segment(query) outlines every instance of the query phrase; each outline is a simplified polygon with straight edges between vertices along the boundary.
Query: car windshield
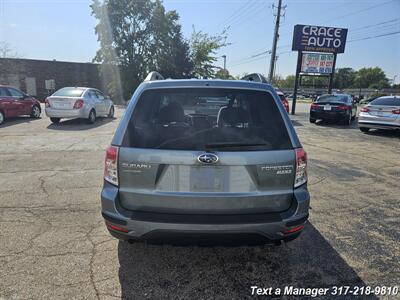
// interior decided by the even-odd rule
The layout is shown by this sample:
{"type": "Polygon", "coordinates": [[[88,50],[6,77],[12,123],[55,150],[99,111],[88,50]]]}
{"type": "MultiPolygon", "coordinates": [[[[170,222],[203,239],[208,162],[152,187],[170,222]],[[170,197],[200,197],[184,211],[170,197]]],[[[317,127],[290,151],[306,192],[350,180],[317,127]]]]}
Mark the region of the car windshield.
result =
{"type": "Polygon", "coordinates": [[[400,97],[380,97],[382,98],[378,98],[370,102],[370,105],[375,105],[392,106],[400,106],[400,97]]]}
{"type": "Polygon", "coordinates": [[[211,88],[191,89],[182,88],[180,89],[161,89],[145,91],[138,100],[133,113],[123,142],[124,146],[131,147],[161,149],[189,150],[222,149],[226,151],[275,150],[288,149],[292,147],[288,133],[280,112],[271,94],[267,92],[231,89],[215,89],[211,88]]]}
{"type": "Polygon", "coordinates": [[[318,102],[341,102],[346,103],[348,99],[347,96],[339,95],[322,95],[315,101],[318,102]]]}
{"type": "Polygon", "coordinates": [[[52,96],[73,97],[81,97],[83,93],[86,90],[83,88],[72,88],[66,87],[68,88],[63,88],[55,92],[52,96]]]}

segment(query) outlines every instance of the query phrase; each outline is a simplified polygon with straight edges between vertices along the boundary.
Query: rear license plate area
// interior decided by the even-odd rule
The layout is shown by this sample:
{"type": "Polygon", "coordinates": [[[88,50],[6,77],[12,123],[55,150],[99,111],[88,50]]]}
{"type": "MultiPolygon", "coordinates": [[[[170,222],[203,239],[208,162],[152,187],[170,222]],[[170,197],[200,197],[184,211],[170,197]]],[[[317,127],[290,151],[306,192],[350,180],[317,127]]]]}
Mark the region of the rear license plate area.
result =
{"type": "Polygon", "coordinates": [[[191,191],[200,192],[219,192],[223,191],[224,187],[224,167],[198,166],[193,166],[190,170],[190,187],[191,191]]]}

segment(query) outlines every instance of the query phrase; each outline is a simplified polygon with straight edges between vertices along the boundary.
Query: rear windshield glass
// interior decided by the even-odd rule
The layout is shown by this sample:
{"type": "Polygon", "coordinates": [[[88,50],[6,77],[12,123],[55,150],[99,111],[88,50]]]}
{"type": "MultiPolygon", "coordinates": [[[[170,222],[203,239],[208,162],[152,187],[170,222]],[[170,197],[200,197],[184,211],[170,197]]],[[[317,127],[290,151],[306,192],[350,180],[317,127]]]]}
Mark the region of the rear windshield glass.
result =
{"type": "Polygon", "coordinates": [[[55,92],[52,96],[56,96],[71,97],[81,97],[85,89],[77,88],[63,88],[55,92]]]}
{"type": "Polygon", "coordinates": [[[378,98],[370,102],[370,105],[376,105],[393,106],[400,106],[400,97],[381,97],[383,98],[378,98]]]}
{"type": "Polygon", "coordinates": [[[341,102],[346,103],[348,101],[348,97],[347,96],[337,95],[323,95],[319,97],[316,102],[341,102]]]}
{"type": "Polygon", "coordinates": [[[288,133],[280,112],[272,96],[268,92],[231,89],[215,89],[211,88],[195,89],[180,88],[182,89],[157,89],[145,91],[138,100],[130,120],[127,131],[124,137],[123,146],[130,147],[160,149],[191,150],[251,151],[256,150],[279,150],[292,148],[288,133]]]}

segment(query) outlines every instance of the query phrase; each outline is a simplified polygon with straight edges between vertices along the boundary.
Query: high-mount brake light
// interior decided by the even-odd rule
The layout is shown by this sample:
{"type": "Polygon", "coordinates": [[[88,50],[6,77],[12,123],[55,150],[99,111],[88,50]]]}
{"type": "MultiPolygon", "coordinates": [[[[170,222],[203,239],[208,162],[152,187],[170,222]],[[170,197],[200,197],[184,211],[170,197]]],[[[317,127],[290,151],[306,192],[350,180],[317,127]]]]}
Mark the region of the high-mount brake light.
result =
{"type": "Polygon", "coordinates": [[[118,150],[119,148],[115,146],[109,146],[106,151],[105,163],[104,170],[104,179],[112,184],[117,185],[119,184],[118,175],[118,150]]]}
{"type": "Polygon", "coordinates": [[[302,185],[307,182],[307,155],[303,148],[297,148],[296,150],[295,148],[296,158],[296,172],[294,186],[296,188],[302,185]]]}

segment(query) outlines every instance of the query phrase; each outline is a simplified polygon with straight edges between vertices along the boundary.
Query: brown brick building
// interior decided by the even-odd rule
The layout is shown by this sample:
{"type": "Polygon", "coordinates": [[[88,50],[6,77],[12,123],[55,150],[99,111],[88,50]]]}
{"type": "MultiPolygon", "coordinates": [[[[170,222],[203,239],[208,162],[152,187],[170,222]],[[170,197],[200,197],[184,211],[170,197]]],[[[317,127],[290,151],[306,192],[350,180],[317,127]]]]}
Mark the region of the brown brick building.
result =
{"type": "Polygon", "coordinates": [[[42,101],[55,90],[67,86],[85,86],[94,87],[102,90],[107,93],[100,77],[98,64],[69,62],[26,59],[12,58],[0,58],[0,84],[4,84],[13,86],[33,96],[42,101]]]}

